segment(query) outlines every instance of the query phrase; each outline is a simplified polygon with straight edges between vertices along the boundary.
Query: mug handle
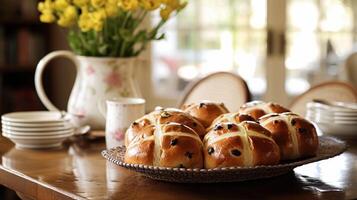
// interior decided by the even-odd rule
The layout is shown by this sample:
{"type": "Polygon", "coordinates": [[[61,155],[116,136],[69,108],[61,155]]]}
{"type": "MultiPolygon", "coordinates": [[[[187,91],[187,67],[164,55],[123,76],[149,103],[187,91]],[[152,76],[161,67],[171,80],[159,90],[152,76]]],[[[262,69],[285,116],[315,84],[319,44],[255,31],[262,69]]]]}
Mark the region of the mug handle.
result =
{"type": "Polygon", "coordinates": [[[53,111],[59,111],[59,109],[55,106],[53,104],[48,98],[45,92],[43,87],[42,80],[43,72],[46,67],[48,63],[48,62],[57,57],[62,57],[66,58],[70,60],[74,63],[77,70],[78,72],[78,68],[79,64],[77,59],[73,53],[69,51],[62,50],[60,51],[54,51],[48,54],[44,57],[41,59],[36,68],[35,75],[35,86],[37,94],[39,97],[41,101],[48,110],[53,111]]]}

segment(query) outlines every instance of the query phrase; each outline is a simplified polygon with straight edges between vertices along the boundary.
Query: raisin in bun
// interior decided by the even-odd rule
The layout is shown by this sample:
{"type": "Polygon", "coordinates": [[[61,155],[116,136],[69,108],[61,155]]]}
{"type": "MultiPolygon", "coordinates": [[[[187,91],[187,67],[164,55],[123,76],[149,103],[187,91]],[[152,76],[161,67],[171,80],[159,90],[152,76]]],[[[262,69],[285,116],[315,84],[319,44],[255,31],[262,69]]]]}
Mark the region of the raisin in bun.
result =
{"type": "Polygon", "coordinates": [[[205,129],[201,123],[195,118],[179,109],[169,108],[164,109],[160,108],[152,112],[133,122],[130,126],[126,132],[125,137],[125,145],[128,146],[131,141],[137,137],[141,135],[141,131],[147,126],[152,125],[158,125],[167,123],[174,122],[185,125],[191,128],[202,138],[204,137],[205,133],[205,129]]]}
{"type": "Polygon", "coordinates": [[[229,113],[223,114],[218,117],[212,122],[211,126],[206,129],[206,132],[208,132],[212,129],[213,129],[216,124],[224,122],[239,123],[245,121],[255,121],[255,119],[249,115],[247,114],[242,114],[238,112],[234,112],[236,113],[229,113]]]}
{"type": "Polygon", "coordinates": [[[182,124],[174,123],[165,124],[154,126],[148,126],[143,130],[142,137],[138,137],[128,145],[124,158],[126,163],[141,164],[165,167],[196,168],[203,168],[203,158],[202,151],[203,145],[201,139],[195,131],[189,127],[182,124]]]}
{"type": "Polygon", "coordinates": [[[291,111],[276,103],[259,101],[254,101],[243,104],[242,106],[241,106],[239,111],[240,113],[249,114],[256,120],[257,120],[262,116],[271,113],[278,113],[289,112],[291,111]]]}
{"type": "Polygon", "coordinates": [[[208,101],[201,101],[203,102],[189,104],[182,107],[184,111],[188,113],[198,119],[205,128],[209,127],[213,121],[215,119],[222,114],[230,112],[228,110],[223,103],[219,103],[208,101]]]}
{"type": "Polygon", "coordinates": [[[296,159],[311,156],[315,156],[318,148],[318,138],[315,127],[310,122],[303,118],[295,114],[287,112],[289,113],[269,114],[264,116],[259,119],[260,124],[271,132],[273,138],[280,147],[281,156],[283,160],[296,159]]]}
{"type": "Polygon", "coordinates": [[[271,165],[278,164],[280,160],[280,156],[279,147],[271,137],[271,133],[256,122],[249,121],[245,121],[239,124],[235,123],[226,122],[216,125],[214,129],[207,133],[204,139],[204,150],[205,168],[227,167],[236,166],[242,166],[247,167],[261,165],[271,165]]]}

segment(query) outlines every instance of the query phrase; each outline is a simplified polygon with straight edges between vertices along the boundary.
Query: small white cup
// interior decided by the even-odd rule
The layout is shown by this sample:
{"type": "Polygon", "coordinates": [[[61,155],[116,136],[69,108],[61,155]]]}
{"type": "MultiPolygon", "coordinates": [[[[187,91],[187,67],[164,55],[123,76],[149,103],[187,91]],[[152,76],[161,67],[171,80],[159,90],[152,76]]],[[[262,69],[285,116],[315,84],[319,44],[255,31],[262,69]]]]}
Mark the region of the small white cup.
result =
{"type": "Polygon", "coordinates": [[[124,145],[125,132],[132,122],[141,117],[145,114],[145,99],[139,98],[118,98],[106,101],[106,109],[99,108],[106,117],[106,126],[105,131],[106,145],[107,149],[108,149],[122,145],[124,145]]]}

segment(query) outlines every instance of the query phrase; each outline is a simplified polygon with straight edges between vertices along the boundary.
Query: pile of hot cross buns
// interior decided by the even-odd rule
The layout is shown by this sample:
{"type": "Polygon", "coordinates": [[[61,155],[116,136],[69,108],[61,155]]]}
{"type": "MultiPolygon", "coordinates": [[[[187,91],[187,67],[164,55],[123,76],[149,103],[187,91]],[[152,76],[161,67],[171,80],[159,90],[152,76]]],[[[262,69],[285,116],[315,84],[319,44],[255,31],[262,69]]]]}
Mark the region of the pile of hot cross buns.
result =
{"type": "Polygon", "coordinates": [[[249,102],[241,106],[238,112],[230,113],[224,104],[208,101],[184,105],[181,109],[171,108],[160,108],[134,121],[128,129],[125,136],[125,144],[126,148],[125,159],[126,163],[178,168],[216,168],[237,166],[248,167],[263,165],[274,165],[284,161],[300,159],[307,157],[315,156],[318,148],[318,137],[314,126],[307,120],[276,103],[257,101],[249,102]]]}

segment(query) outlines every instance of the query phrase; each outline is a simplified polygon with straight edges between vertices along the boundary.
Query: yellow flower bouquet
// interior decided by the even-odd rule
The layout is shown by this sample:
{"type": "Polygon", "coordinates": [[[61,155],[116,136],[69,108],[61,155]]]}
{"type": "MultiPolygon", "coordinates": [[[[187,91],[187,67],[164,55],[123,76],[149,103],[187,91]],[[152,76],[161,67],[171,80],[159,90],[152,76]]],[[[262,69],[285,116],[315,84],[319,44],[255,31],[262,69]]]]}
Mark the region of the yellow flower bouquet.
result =
{"type": "Polygon", "coordinates": [[[139,55],[145,48],[150,41],[163,39],[165,34],[159,33],[159,29],[163,26],[170,16],[178,13],[185,7],[186,3],[179,0],[45,0],[38,3],[38,9],[41,13],[40,20],[45,23],[57,23],[58,25],[69,29],[68,36],[68,41],[71,48],[76,54],[86,56],[111,57],[130,57],[139,55]],[[150,28],[142,28],[141,24],[148,14],[156,11],[160,11],[161,20],[150,28]]]}

